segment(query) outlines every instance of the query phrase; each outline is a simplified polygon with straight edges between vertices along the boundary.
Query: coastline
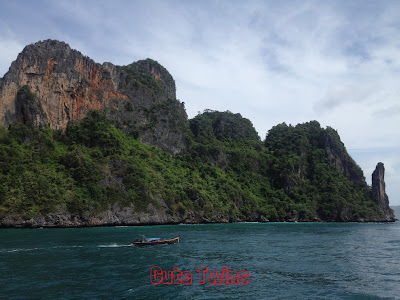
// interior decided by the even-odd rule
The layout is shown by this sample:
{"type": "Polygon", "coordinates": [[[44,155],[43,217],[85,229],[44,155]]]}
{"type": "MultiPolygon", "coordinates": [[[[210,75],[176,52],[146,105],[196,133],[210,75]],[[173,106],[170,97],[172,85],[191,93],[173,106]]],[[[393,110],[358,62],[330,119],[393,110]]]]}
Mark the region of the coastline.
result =
{"type": "Polygon", "coordinates": [[[102,227],[115,227],[122,226],[126,227],[139,226],[175,225],[190,225],[213,224],[229,224],[252,223],[336,223],[395,223],[398,219],[391,220],[383,219],[369,219],[347,220],[324,220],[320,219],[310,220],[294,220],[274,221],[254,219],[240,220],[229,220],[225,218],[221,219],[204,219],[200,220],[182,219],[176,219],[172,218],[161,221],[154,218],[154,216],[147,216],[142,213],[142,222],[140,218],[128,221],[120,220],[107,220],[94,217],[84,218],[77,218],[75,217],[67,220],[65,215],[48,215],[44,216],[40,215],[30,219],[25,219],[20,216],[8,216],[0,219],[0,229],[26,229],[49,228],[79,228],[102,227]]]}

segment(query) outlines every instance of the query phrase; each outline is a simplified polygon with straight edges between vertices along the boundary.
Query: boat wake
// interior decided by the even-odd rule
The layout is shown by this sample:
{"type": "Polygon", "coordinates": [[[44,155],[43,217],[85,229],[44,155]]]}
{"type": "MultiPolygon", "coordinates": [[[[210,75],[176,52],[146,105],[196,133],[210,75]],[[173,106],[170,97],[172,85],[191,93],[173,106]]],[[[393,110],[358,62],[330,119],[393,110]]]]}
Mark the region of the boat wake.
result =
{"type": "Polygon", "coordinates": [[[73,246],[62,246],[44,247],[26,248],[5,249],[0,249],[0,253],[6,253],[21,252],[40,251],[44,251],[52,249],[67,248],[81,248],[84,246],[75,245],[71,245],[73,246]]]}
{"type": "MultiPolygon", "coordinates": [[[[41,251],[47,251],[55,249],[64,249],[69,250],[67,249],[82,248],[88,248],[88,246],[75,245],[72,245],[68,246],[60,246],[44,247],[24,248],[4,249],[0,249],[0,254],[3,253],[15,253],[22,252],[41,251]]],[[[126,247],[130,247],[134,245],[130,244],[121,244],[113,243],[111,244],[103,244],[95,246],[96,245],[94,245],[90,247],[105,248],[113,248],[126,247]]]]}
{"type": "Polygon", "coordinates": [[[130,247],[134,245],[130,244],[118,244],[115,243],[111,244],[99,245],[96,247],[103,248],[111,248],[126,247],[130,247]]]}
{"type": "Polygon", "coordinates": [[[0,252],[6,253],[21,252],[25,252],[39,250],[43,250],[46,248],[19,248],[15,249],[4,249],[0,250],[0,252]]]}

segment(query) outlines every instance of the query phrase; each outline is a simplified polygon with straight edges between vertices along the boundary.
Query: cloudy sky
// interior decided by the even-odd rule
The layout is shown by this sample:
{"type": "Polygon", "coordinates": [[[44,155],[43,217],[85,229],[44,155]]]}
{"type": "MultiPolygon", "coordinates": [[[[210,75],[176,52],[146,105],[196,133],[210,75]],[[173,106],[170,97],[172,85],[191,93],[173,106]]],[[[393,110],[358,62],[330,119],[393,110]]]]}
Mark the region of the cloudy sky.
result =
{"type": "Polygon", "coordinates": [[[168,69],[176,81],[178,99],[185,103],[189,118],[206,109],[237,112],[252,121],[262,140],[271,127],[282,122],[293,125],[317,119],[323,126],[331,126],[338,131],[350,154],[363,169],[368,183],[371,183],[371,174],[379,160],[385,164],[387,192],[392,206],[400,204],[400,1],[283,1],[205,1],[116,1],[14,1],[0,0],[0,78],[4,75],[25,45],[49,38],[61,40],[100,63],[108,61],[122,66],[148,57],[156,60],[168,69]]]}

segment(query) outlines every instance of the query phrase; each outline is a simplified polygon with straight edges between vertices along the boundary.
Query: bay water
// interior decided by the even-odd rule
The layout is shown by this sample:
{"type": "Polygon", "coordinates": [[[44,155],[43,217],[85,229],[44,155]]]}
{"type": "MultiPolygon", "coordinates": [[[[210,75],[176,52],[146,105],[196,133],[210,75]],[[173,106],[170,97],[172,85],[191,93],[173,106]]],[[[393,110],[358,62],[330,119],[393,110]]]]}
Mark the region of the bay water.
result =
{"type": "Polygon", "coordinates": [[[0,229],[0,299],[400,299],[400,223],[391,224],[369,223],[255,223],[113,227],[54,229],[0,229]],[[192,282],[186,284],[152,284],[150,273],[154,265],[165,271],[173,271],[175,267],[192,275],[192,282]],[[243,281],[239,284],[210,284],[207,272],[204,282],[198,282],[205,267],[210,271],[238,271],[230,274],[248,274],[248,282],[243,281]],[[171,238],[179,235],[181,239],[179,244],[150,246],[132,246],[131,241],[141,235],[149,237],[171,238]]]}

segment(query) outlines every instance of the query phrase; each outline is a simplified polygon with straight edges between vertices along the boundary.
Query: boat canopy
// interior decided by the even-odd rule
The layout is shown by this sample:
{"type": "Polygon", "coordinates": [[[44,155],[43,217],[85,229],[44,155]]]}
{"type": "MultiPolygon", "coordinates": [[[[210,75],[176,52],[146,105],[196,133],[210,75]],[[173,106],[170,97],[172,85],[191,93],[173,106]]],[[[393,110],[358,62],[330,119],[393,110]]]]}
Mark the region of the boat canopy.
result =
{"type": "Polygon", "coordinates": [[[158,237],[154,237],[152,238],[146,238],[146,241],[159,240],[161,239],[158,237]]]}

